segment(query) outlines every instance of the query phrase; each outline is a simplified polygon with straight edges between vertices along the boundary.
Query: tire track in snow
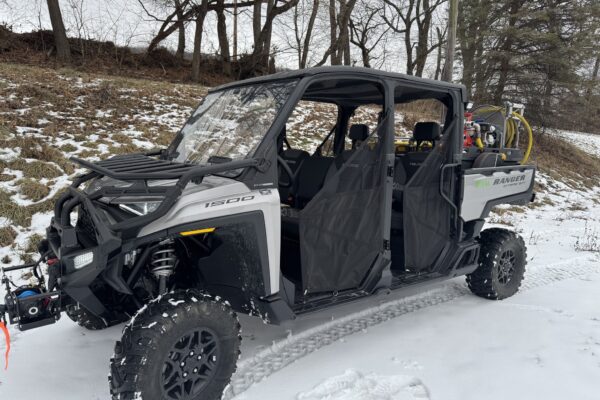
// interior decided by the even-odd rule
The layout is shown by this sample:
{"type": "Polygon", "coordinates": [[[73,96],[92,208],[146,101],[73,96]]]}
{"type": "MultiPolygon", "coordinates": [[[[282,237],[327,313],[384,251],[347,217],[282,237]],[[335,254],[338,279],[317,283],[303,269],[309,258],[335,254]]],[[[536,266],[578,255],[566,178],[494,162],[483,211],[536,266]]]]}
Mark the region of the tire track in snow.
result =
{"type": "MultiPolygon", "coordinates": [[[[395,318],[429,307],[448,302],[471,293],[465,284],[450,284],[445,287],[433,290],[417,295],[390,301],[374,307],[349,315],[289,337],[276,343],[249,359],[240,362],[230,384],[226,389],[223,396],[223,400],[228,400],[244,392],[254,384],[261,381],[295,361],[323,347],[336,342],[342,338],[395,318]]],[[[589,260],[589,256],[582,256],[570,261],[553,264],[528,271],[521,287],[521,291],[549,285],[554,283],[592,273],[600,273],[600,263],[589,260]]]]}

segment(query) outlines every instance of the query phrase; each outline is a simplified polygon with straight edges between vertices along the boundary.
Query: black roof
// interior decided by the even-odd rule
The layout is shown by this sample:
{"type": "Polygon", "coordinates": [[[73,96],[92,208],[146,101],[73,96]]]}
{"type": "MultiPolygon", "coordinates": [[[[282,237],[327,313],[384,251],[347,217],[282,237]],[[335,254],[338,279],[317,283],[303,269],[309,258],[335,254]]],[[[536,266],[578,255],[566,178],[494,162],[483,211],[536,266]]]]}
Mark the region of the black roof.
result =
{"type": "Polygon", "coordinates": [[[310,76],[325,74],[338,75],[338,74],[351,75],[355,75],[358,79],[362,76],[368,76],[406,82],[407,83],[417,83],[423,85],[447,88],[460,90],[462,95],[463,101],[467,100],[466,88],[464,85],[429,79],[399,73],[383,71],[371,68],[346,66],[324,66],[290,71],[279,72],[274,74],[257,77],[229,83],[214,88],[210,91],[215,91],[249,84],[262,83],[290,79],[298,79],[310,76]]]}

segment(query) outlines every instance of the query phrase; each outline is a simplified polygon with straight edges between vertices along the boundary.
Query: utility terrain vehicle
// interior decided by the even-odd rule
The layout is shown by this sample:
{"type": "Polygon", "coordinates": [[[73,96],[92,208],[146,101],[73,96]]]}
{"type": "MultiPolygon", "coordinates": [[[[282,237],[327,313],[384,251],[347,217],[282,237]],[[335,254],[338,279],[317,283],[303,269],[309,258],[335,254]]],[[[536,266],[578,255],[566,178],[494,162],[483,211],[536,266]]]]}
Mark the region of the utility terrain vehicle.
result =
{"type": "Polygon", "coordinates": [[[523,277],[526,259],[524,241],[514,233],[501,229],[481,230],[491,208],[499,204],[523,204],[532,200],[535,168],[524,163],[525,151],[519,148],[520,115],[508,102],[505,109],[481,109],[482,119],[465,122],[466,92],[463,86],[363,68],[323,67],[260,77],[213,88],[167,149],[145,154],[120,155],[98,162],[72,159],[90,171],[78,177],[55,205],[53,220],[40,246],[41,260],[35,264],[5,268],[5,272],[31,267],[40,284],[14,287],[7,274],[4,278],[7,294],[1,310],[22,331],[56,322],[62,311],[85,328],[99,329],[130,319],[110,361],[110,391],[114,399],[218,399],[236,368],[241,340],[236,313],[249,313],[275,324],[298,315],[362,298],[378,292],[465,275],[472,292],[488,299],[502,299],[516,293],[523,277]],[[493,124],[485,117],[500,115],[493,124]]]}

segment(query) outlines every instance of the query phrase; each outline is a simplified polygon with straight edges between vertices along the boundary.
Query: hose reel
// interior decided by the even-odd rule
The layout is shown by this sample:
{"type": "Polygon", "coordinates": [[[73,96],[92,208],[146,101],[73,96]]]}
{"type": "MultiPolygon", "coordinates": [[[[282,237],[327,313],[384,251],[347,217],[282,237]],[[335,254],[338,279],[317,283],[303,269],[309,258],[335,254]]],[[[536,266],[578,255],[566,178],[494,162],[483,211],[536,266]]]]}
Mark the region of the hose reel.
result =
{"type": "Polygon", "coordinates": [[[520,135],[520,129],[522,126],[527,135],[527,144],[520,163],[525,164],[529,159],[533,143],[533,133],[530,125],[523,115],[525,106],[521,104],[506,102],[504,107],[500,106],[484,105],[477,107],[467,114],[469,127],[474,133],[473,144],[483,151],[486,146],[492,146],[492,140],[488,140],[487,134],[494,135],[493,146],[499,148],[502,155],[502,149],[519,149],[520,135]],[[473,121],[469,120],[471,116],[476,119],[473,121]],[[495,129],[500,125],[502,129],[495,129]]]}

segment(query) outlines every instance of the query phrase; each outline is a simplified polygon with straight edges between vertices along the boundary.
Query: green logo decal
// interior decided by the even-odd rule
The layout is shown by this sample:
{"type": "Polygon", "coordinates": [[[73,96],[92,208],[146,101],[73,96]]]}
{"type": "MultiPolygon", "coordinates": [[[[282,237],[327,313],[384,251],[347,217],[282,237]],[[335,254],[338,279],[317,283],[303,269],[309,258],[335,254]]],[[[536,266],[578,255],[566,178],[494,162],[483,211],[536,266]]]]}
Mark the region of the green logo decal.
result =
{"type": "Polygon", "coordinates": [[[475,181],[475,187],[479,189],[483,189],[488,188],[492,186],[492,182],[491,179],[487,178],[485,179],[480,179],[475,181]]]}

